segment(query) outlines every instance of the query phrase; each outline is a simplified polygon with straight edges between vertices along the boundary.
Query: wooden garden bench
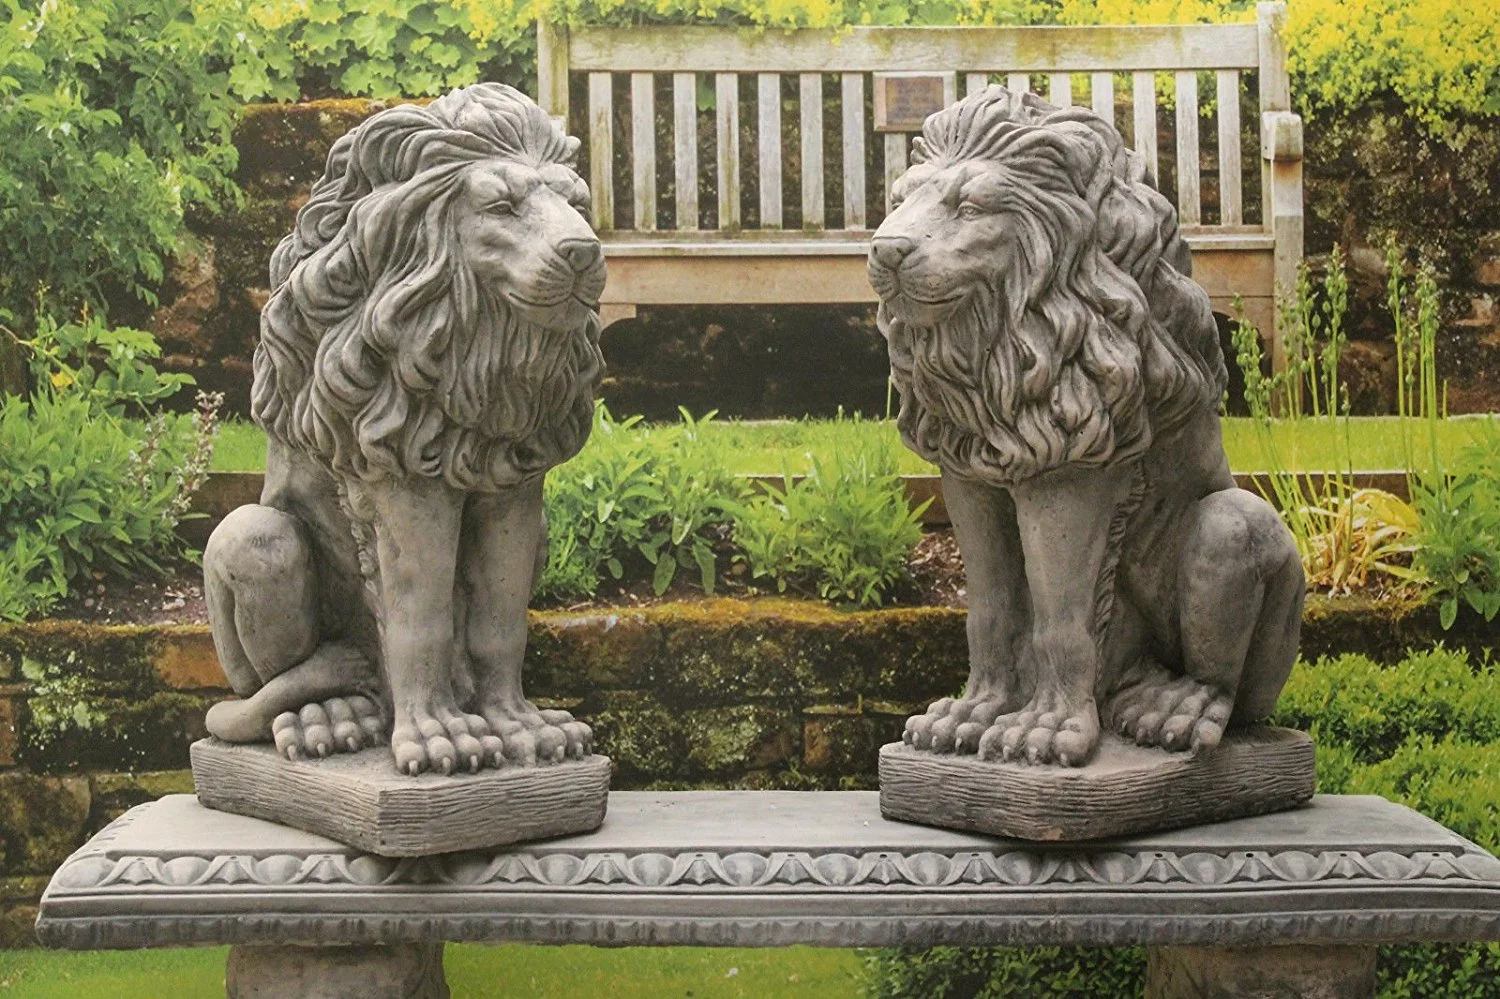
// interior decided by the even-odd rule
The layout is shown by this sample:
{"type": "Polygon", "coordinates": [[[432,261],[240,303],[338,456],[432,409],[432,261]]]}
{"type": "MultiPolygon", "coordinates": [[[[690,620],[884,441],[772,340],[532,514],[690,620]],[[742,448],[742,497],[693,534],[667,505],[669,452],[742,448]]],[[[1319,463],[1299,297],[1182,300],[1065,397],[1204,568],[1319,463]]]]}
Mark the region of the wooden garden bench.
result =
{"type": "Polygon", "coordinates": [[[1301,120],[1291,109],[1280,3],[1261,3],[1256,24],[1071,27],[859,27],[843,30],[763,31],[713,27],[572,28],[539,23],[539,102],[588,138],[580,168],[589,178],[610,272],[601,310],[605,326],[645,305],[874,303],[864,270],[869,236],[881,220],[890,183],[906,169],[910,132],[874,130],[872,93],[885,73],[943,74],[946,101],[1001,80],[1019,92],[1046,78],[1048,99],[1059,105],[1082,103],[1085,83],[1089,106],[1120,126],[1175,200],[1194,257],[1195,275],[1223,314],[1239,295],[1248,318],[1270,337],[1273,359],[1281,354],[1275,330],[1277,288],[1291,288],[1302,252],[1301,120]],[[1243,160],[1241,97],[1251,75],[1258,86],[1259,130],[1249,135],[1261,164],[1261,196],[1255,205],[1243,197],[1243,160]],[[1175,81],[1174,154],[1159,156],[1158,81],[1165,72],[1175,81]],[[1216,155],[1206,157],[1200,133],[1199,86],[1211,76],[1218,109],[1216,155]],[[700,131],[713,136],[712,197],[700,198],[700,131]],[[756,140],[745,142],[741,116],[754,116],[756,140]],[[832,196],[824,177],[834,178],[842,195],[832,196]]]}

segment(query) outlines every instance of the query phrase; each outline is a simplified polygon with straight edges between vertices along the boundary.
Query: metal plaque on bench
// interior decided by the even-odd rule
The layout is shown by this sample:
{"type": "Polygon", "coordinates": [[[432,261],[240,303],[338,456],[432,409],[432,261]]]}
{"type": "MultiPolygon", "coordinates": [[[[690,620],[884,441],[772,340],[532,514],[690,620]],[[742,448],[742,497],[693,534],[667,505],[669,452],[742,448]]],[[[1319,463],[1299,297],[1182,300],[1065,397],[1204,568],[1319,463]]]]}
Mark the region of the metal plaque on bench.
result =
{"type": "Polygon", "coordinates": [[[956,79],[953,73],[891,72],[873,74],[873,109],[874,127],[877,132],[915,132],[920,130],[926,118],[954,101],[956,94],[956,79]]]}

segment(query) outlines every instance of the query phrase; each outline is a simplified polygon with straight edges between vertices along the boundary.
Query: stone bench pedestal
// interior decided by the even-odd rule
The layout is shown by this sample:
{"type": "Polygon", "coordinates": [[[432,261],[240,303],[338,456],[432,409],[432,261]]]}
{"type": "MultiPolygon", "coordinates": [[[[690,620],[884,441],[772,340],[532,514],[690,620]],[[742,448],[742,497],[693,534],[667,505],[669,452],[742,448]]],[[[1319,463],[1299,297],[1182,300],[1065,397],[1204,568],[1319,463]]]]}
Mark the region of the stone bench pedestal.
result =
{"type": "Polygon", "coordinates": [[[1371,996],[1374,946],[1387,941],[1500,939],[1500,861],[1412,810],[1372,797],[1321,796],[1294,811],[1106,842],[1045,845],[885,821],[874,792],[616,792],[603,827],[593,833],[480,852],[400,859],[377,857],[311,834],[202,808],[192,796],[171,796],[132,810],[73,855],[56,873],[43,898],[37,929],[44,944],[76,949],[232,944],[227,978],[231,995],[376,999],[445,996],[440,960],[443,941],[725,946],[1146,945],[1152,997],[1371,996]]]}

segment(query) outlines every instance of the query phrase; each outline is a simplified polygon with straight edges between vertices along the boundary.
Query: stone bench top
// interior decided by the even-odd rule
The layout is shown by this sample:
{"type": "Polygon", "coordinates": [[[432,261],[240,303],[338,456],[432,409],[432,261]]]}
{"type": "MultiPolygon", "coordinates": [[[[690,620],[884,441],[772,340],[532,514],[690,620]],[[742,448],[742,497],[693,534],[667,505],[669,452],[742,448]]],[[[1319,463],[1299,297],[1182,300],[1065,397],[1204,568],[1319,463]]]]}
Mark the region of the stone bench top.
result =
{"type": "Polygon", "coordinates": [[[606,822],[597,832],[484,852],[392,860],[267,822],[204,809],[192,795],[175,795],[132,809],[70,857],[55,874],[42,900],[36,931],[47,945],[79,949],[235,944],[485,941],[651,945],[1251,945],[1278,942],[1357,944],[1407,940],[1500,939],[1500,860],[1410,809],[1369,796],[1321,796],[1295,811],[1110,842],[1048,846],[886,821],[874,792],[720,792],[612,793],[606,822]]]}

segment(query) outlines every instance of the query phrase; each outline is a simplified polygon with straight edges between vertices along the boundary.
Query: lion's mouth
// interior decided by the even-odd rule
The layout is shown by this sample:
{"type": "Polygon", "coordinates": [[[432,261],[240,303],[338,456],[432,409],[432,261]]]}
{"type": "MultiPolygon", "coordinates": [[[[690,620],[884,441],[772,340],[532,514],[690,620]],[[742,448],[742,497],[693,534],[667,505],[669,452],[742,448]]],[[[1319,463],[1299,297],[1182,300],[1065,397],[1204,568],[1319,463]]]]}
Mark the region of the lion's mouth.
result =
{"type": "Polygon", "coordinates": [[[903,290],[902,294],[911,301],[920,305],[931,307],[940,307],[950,305],[958,302],[965,297],[966,292],[959,292],[945,297],[933,298],[924,298],[903,290]]]}

